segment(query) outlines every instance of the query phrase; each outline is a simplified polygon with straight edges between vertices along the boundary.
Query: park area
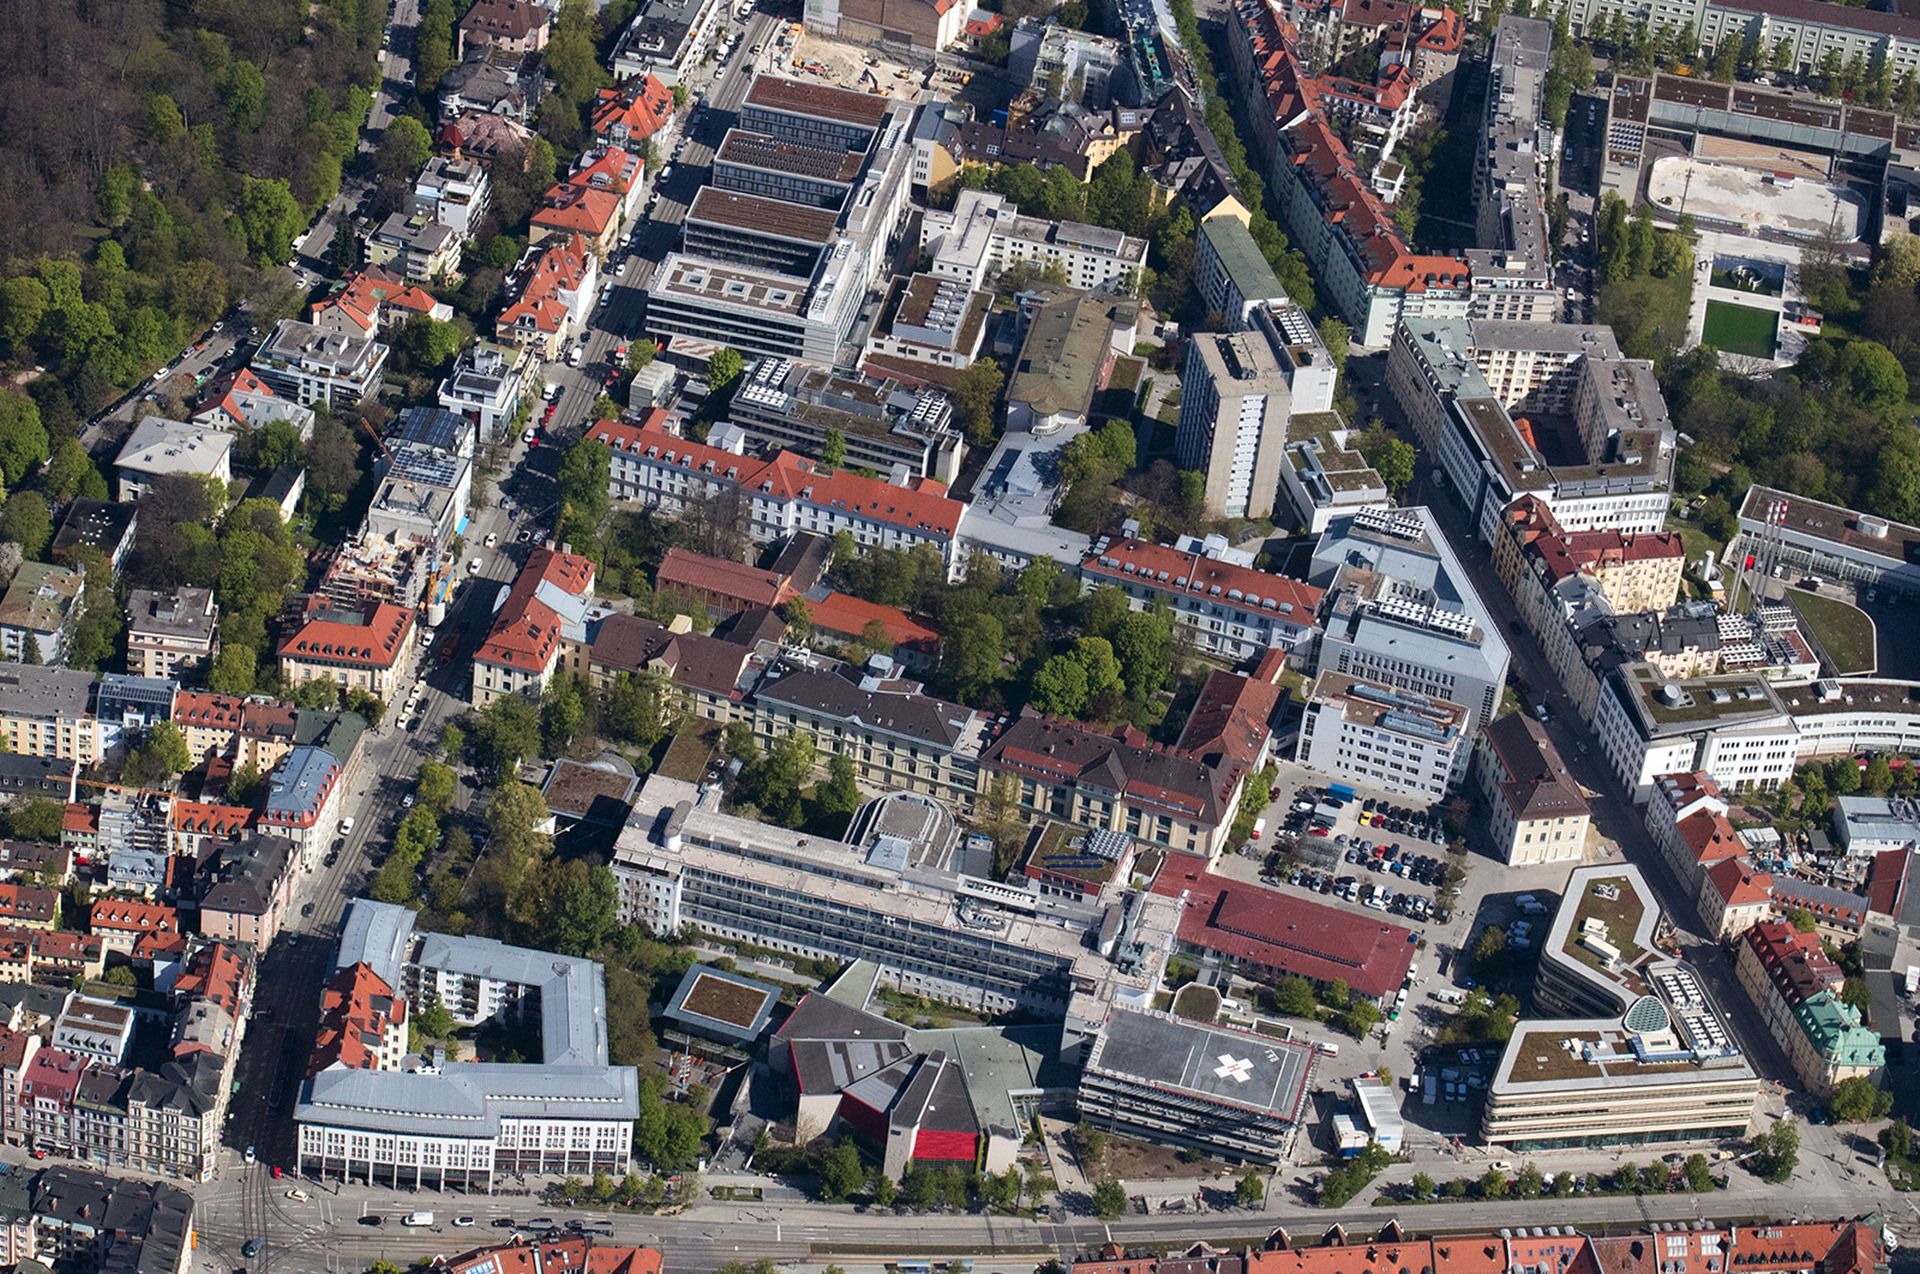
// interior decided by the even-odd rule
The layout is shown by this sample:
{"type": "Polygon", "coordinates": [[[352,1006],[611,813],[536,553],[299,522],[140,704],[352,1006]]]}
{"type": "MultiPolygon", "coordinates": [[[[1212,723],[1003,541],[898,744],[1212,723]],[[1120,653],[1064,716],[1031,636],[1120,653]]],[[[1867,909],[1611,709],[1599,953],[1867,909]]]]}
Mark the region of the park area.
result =
{"type": "Polygon", "coordinates": [[[1701,342],[1720,351],[1754,358],[1771,359],[1776,354],[1778,317],[1777,312],[1711,299],[1707,304],[1701,342]]]}
{"type": "Polygon", "coordinates": [[[1848,603],[1797,588],[1788,590],[1786,600],[1799,612],[1834,665],[1836,674],[1843,676],[1874,672],[1876,665],[1874,623],[1865,613],[1848,603]]]}

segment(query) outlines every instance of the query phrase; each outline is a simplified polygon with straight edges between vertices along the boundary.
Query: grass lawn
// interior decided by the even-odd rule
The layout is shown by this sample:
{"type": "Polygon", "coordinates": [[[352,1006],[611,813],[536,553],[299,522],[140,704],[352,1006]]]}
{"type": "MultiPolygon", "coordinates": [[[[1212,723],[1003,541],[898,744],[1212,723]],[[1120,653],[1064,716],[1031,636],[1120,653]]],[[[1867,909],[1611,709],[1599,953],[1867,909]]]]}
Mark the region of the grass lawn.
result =
{"type": "Polygon", "coordinates": [[[1772,358],[1777,348],[1777,316],[1774,312],[1717,300],[1708,301],[1703,327],[1703,342],[1721,351],[1758,358],[1772,358]]]}
{"type": "Polygon", "coordinates": [[[1785,598],[1806,620],[1836,666],[1839,676],[1870,672],[1876,667],[1875,630],[1872,621],[1859,609],[1847,603],[1795,588],[1789,588],[1785,598]]]}

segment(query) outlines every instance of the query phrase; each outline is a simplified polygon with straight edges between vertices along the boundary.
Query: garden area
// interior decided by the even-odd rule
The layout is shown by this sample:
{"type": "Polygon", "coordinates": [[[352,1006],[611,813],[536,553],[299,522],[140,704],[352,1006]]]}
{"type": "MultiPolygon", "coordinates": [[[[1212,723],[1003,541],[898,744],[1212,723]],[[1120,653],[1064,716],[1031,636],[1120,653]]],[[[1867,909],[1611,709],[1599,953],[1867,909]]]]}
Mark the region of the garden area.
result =
{"type": "Polygon", "coordinates": [[[1866,614],[1851,604],[1801,589],[1788,589],[1786,599],[1806,622],[1841,676],[1873,672],[1877,664],[1875,625],[1866,614]]]}
{"type": "Polygon", "coordinates": [[[1723,352],[1755,358],[1772,359],[1777,351],[1778,315],[1773,311],[1711,299],[1707,304],[1702,334],[1703,343],[1723,352]]]}
{"type": "Polygon", "coordinates": [[[1747,292],[1755,295],[1780,296],[1784,288],[1785,266],[1778,262],[1749,262],[1736,257],[1716,256],[1711,273],[1711,284],[1716,287],[1747,292]]]}

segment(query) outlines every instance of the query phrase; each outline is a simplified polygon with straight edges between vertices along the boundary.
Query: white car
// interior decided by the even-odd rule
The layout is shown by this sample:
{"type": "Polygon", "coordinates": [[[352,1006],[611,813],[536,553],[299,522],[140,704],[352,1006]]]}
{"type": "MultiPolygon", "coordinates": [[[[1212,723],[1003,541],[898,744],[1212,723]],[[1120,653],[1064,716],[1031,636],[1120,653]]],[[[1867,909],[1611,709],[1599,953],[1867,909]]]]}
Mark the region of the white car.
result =
{"type": "Polygon", "coordinates": [[[476,557],[468,562],[468,570],[470,575],[477,575],[482,567],[482,560],[476,557]]]}
{"type": "Polygon", "coordinates": [[[349,816],[342,819],[339,825],[338,834],[343,837],[351,834],[354,828],[356,821],[353,816],[349,816]]]}
{"type": "Polygon", "coordinates": [[[302,1202],[310,1200],[311,1196],[308,1192],[300,1188],[293,1188],[286,1191],[285,1197],[292,1200],[302,1202]]]}
{"type": "Polygon", "coordinates": [[[497,547],[499,541],[499,537],[497,533],[489,533],[485,538],[484,542],[485,546],[490,549],[497,547]]]}
{"type": "Polygon", "coordinates": [[[532,444],[535,440],[537,436],[536,432],[533,428],[529,427],[523,433],[521,441],[526,444],[532,444]]]}

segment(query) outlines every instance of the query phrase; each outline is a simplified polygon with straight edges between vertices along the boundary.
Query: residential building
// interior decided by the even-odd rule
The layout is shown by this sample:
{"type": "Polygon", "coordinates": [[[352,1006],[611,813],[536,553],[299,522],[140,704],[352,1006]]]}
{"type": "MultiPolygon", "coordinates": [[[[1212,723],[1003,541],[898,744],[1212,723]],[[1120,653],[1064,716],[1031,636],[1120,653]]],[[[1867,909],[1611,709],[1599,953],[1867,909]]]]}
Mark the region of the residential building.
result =
{"type": "Polygon", "coordinates": [[[508,283],[517,286],[517,295],[496,317],[496,333],[500,341],[550,362],[560,358],[567,344],[583,329],[597,296],[599,260],[581,235],[551,236],[516,268],[508,283]]]}
{"type": "Polygon", "coordinates": [[[280,422],[293,425],[304,442],[311,438],[316,416],[311,407],[282,398],[248,368],[242,367],[211,382],[192,416],[193,423],[212,425],[238,433],[280,422]]]}
{"type": "Polygon", "coordinates": [[[1064,273],[1063,285],[1079,290],[1129,295],[1144,269],[1147,246],[1145,241],[1114,230],[1071,222],[1053,222],[1021,214],[1018,207],[997,194],[982,190],[963,190],[951,211],[933,209],[923,214],[919,246],[932,257],[929,270],[935,277],[956,279],[970,289],[981,289],[1014,265],[1024,265],[1036,276],[1055,268],[1064,273]]]}
{"type": "Polygon", "coordinates": [[[20,1145],[26,1134],[24,1114],[22,1109],[23,1081],[35,1055],[43,1045],[39,1034],[30,1031],[9,1028],[0,1030],[0,1135],[8,1145],[20,1145]]]}
{"type": "Polygon", "coordinates": [[[348,690],[362,690],[384,700],[395,700],[397,691],[410,677],[417,658],[417,644],[411,640],[415,615],[410,610],[386,602],[351,611],[324,607],[312,608],[279,648],[280,673],[292,686],[316,679],[335,681],[348,690]]]}
{"type": "Polygon", "coordinates": [[[1478,246],[1465,252],[1475,283],[1470,311],[1472,318],[1551,323],[1560,315],[1549,242],[1547,177],[1558,145],[1545,121],[1544,98],[1551,66],[1552,24],[1546,20],[1506,15],[1497,25],[1488,58],[1488,78],[1474,163],[1473,188],[1478,246]]]}
{"type": "Polygon", "coordinates": [[[1750,859],[1739,856],[1726,858],[1709,866],[1701,873],[1696,904],[1705,932],[1722,941],[1733,939],[1774,914],[1773,875],[1756,868],[1750,859]]]}
{"type": "Polygon", "coordinates": [[[668,86],[676,85],[709,49],[714,48],[720,32],[725,29],[727,6],[719,0],[646,0],[617,41],[612,56],[613,73],[619,81],[650,74],[668,86]]]}
{"type": "Polygon", "coordinates": [[[1819,934],[1799,931],[1784,921],[1769,921],[1748,927],[1735,945],[1735,970],[1741,986],[1752,999],[1768,1029],[1788,1057],[1801,1083],[1815,1095],[1829,1094],[1835,1085],[1853,1077],[1877,1078],[1886,1061],[1880,1034],[1865,1027],[1858,1009],[1841,998],[1846,977],[1826,955],[1819,934]]]}
{"type": "Polygon", "coordinates": [[[1547,732],[1528,712],[1518,710],[1485,724],[1476,751],[1478,794],[1488,805],[1487,839],[1496,854],[1509,865],[1528,866],[1554,862],[1578,862],[1583,856],[1590,825],[1590,806],[1579,784],[1572,778],[1547,732]]]}
{"type": "Polygon", "coordinates": [[[1322,672],[1306,692],[1295,760],[1310,769],[1433,803],[1444,800],[1464,777],[1473,746],[1464,726],[1470,714],[1460,705],[1337,673],[1322,672]]]}
{"type": "Polygon", "coordinates": [[[1552,601],[1572,595],[1562,582],[1581,575],[1590,579],[1613,614],[1624,615],[1665,611],[1679,601],[1685,558],[1685,546],[1678,532],[1635,533],[1606,528],[1577,532],[1564,531],[1547,503],[1534,495],[1523,495],[1506,508],[1491,547],[1496,569],[1533,629],[1544,636],[1553,628],[1566,626],[1563,610],[1552,601]]]}
{"type": "Polygon", "coordinates": [[[1100,1128],[1230,1161],[1277,1167],[1290,1161],[1295,1134],[1309,1116],[1308,1087],[1316,1055],[1310,1042],[1279,1040],[1230,1027],[1204,1024],[1171,1014],[1122,1008],[1112,1013],[1086,1054],[1076,1103],[1083,1119],[1100,1128]]]}
{"type": "Polygon", "coordinates": [[[1469,734],[1494,716],[1505,686],[1510,654],[1495,617],[1484,604],[1429,510],[1415,506],[1388,511],[1367,509],[1332,519],[1312,555],[1309,580],[1327,599],[1319,609],[1324,630],[1314,656],[1314,674],[1331,670],[1461,705],[1469,712],[1469,734]]]}
{"type": "Polygon", "coordinates": [[[641,200],[643,168],[640,156],[614,146],[582,155],[574,171],[550,188],[529,220],[529,244],[534,247],[555,236],[569,240],[578,237],[594,255],[604,261],[626,229],[641,200]]]}
{"type": "Polygon", "coordinates": [[[480,342],[462,349],[447,377],[441,382],[438,391],[438,406],[473,423],[481,434],[490,440],[500,438],[515,418],[529,386],[518,349],[490,342],[480,342]]]}
{"type": "Polygon", "coordinates": [[[549,85],[542,71],[543,59],[539,54],[523,54],[506,47],[476,46],[442,74],[437,91],[441,118],[452,121],[477,113],[502,116],[530,129],[549,85]]]}
{"type": "Polygon", "coordinates": [[[1237,201],[1201,220],[1195,240],[1194,277],[1197,290],[1208,312],[1219,312],[1231,330],[1243,330],[1251,326],[1251,314],[1256,309],[1290,300],[1265,256],[1254,241],[1249,228],[1250,216],[1237,201]]]}
{"type": "Polygon", "coordinates": [[[632,1162],[632,1121],[639,1116],[638,1079],[633,1068],[608,1066],[605,992],[599,965],[500,943],[417,931],[411,911],[362,899],[352,903],[342,928],[312,1067],[295,1111],[300,1174],[433,1188],[488,1189],[503,1176],[523,1173],[624,1174],[632,1162]],[[538,1028],[542,1061],[536,1064],[453,1062],[428,1070],[397,1069],[398,1036],[410,1006],[435,995],[458,1022],[469,1026],[517,1015],[538,1028]]]}
{"type": "Polygon", "coordinates": [[[699,607],[708,619],[716,621],[756,607],[775,610],[802,593],[781,573],[675,547],[668,548],[657,569],[654,584],[656,592],[669,593],[699,607]]]}
{"type": "Polygon", "coordinates": [[[452,320],[452,307],[436,299],[430,292],[383,269],[369,266],[357,269],[348,276],[339,289],[309,306],[309,323],[324,332],[368,341],[416,316],[444,321],[452,320]]]}
{"type": "Polygon", "coordinates": [[[0,659],[58,666],[64,663],[71,634],[84,609],[85,571],[32,561],[22,562],[0,599],[0,659]]]}
{"type": "Polygon", "coordinates": [[[784,359],[759,359],[749,366],[735,390],[727,417],[755,447],[769,451],[785,449],[817,459],[823,458],[829,438],[837,438],[842,452],[839,464],[887,473],[902,465],[909,474],[947,483],[957,478],[965,444],[946,394],[930,389],[915,390],[891,377],[855,375],[813,368],[784,359]]]}
{"type": "Polygon", "coordinates": [[[675,110],[671,87],[651,73],[645,73],[616,87],[598,89],[590,117],[589,132],[597,144],[638,152],[644,142],[668,123],[675,110]]]}
{"type": "Polygon", "coordinates": [[[65,1007],[54,1023],[50,1046],[68,1054],[112,1066],[119,1066],[125,1061],[131,1042],[135,1019],[134,1011],[126,1005],[75,994],[70,997],[65,1007]]]}
{"type": "Polygon", "coordinates": [[[205,875],[200,894],[200,933],[206,937],[229,944],[248,943],[261,950],[270,945],[282,926],[291,905],[294,877],[293,856],[298,846],[287,837],[254,832],[224,844],[214,865],[205,875]]]}
{"type": "Polygon", "coordinates": [[[891,658],[899,666],[923,671],[932,667],[938,656],[940,631],[899,608],[873,603],[849,594],[815,587],[806,594],[814,642],[854,644],[891,658]]]}
{"type": "Polygon", "coordinates": [[[365,246],[366,260],[377,268],[389,267],[413,284],[445,283],[458,277],[463,240],[459,232],[424,212],[410,213],[395,211],[369,234],[365,246]]]}
{"type": "Polygon", "coordinates": [[[474,656],[473,705],[481,708],[508,694],[522,694],[539,699],[559,663],[565,641],[584,644],[586,615],[594,603],[594,567],[590,558],[541,547],[531,554],[495,614],[494,623],[474,656]]]}
{"type": "Polygon", "coordinates": [[[176,934],[181,931],[177,909],[171,906],[144,901],[110,898],[96,900],[89,908],[88,929],[109,951],[130,955],[140,938],[153,933],[176,934]]]}
{"type": "MultiPolygon", "coordinates": [[[[135,1069],[122,1094],[127,1107],[129,1164],[138,1170],[196,1181],[211,1181],[215,1171],[224,1124],[232,1059],[238,1048],[237,1038],[227,1052],[192,1051],[162,1063],[158,1070],[135,1069]]],[[[225,1016],[217,1007],[212,1014],[225,1016]]]]}
{"type": "Polygon", "coordinates": [[[1636,803],[1647,800],[1657,776],[1700,770],[1710,775],[1724,788],[1773,788],[1790,777],[1798,754],[1796,725],[1765,678],[1749,674],[1669,680],[1644,662],[1616,668],[1605,681],[1593,723],[1602,756],[1636,803]]]}
{"type": "Polygon", "coordinates": [[[257,824],[261,834],[288,839],[294,845],[302,867],[310,871],[320,862],[320,851],[335,834],[336,816],[347,784],[346,774],[351,758],[339,756],[323,747],[296,746],[269,777],[267,796],[257,824]]]}
{"type": "Polygon", "coordinates": [[[476,0],[456,26],[455,60],[466,58],[469,49],[496,48],[519,54],[537,52],[546,47],[553,22],[554,9],[535,0],[476,0]]]}
{"type": "Polygon", "coordinates": [[[1511,1036],[1490,1083],[1481,1132],[1491,1146],[1522,1153],[1549,1149],[1714,1141],[1744,1137],[1757,1107],[1760,1082],[1704,987],[1685,963],[1657,947],[1654,936],[1662,921],[1659,905],[1636,867],[1614,864],[1573,869],[1541,949],[1535,991],[1538,1012],[1563,1016],[1521,1021],[1511,1036]]]}
{"type": "Polygon", "coordinates": [[[674,513],[693,501],[737,498],[744,506],[745,523],[754,542],[767,543],[803,532],[830,539],[845,529],[859,546],[909,549],[922,542],[934,546],[951,566],[962,506],[936,481],[899,475],[896,480],[869,478],[841,469],[830,469],[784,451],[767,460],[756,460],[706,444],[686,442],[667,430],[664,411],[656,411],[640,426],[610,421],[595,422],[589,435],[607,444],[611,453],[610,487],[613,497],[674,513]]]}
{"type": "Polygon", "coordinates": [[[224,483],[232,480],[231,458],[234,436],[224,430],[147,415],[142,418],[114,459],[120,502],[135,503],[146,495],[157,478],[164,476],[215,478],[224,483]]]}
{"type": "MultiPolygon", "coordinates": [[[[429,160],[415,181],[412,196],[412,212],[449,229],[459,242],[473,238],[490,207],[490,183],[486,167],[475,160],[459,156],[437,156],[429,160]]],[[[457,245],[448,265],[458,268],[457,245]]]]}
{"type": "Polygon", "coordinates": [[[60,1165],[37,1173],[31,1180],[31,1212],[39,1260],[56,1268],[113,1271],[117,1274],[188,1274],[195,1249],[194,1200],[190,1193],[161,1183],[100,1175],[78,1167],[60,1165]]]}
{"type": "MultiPolygon", "coordinates": [[[[873,961],[880,979],[904,991],[999,1012],[1024,1007],[1053,1015],[1070,1014],[1069,1031],[1086,1028],[1090,1020],[1070,1017],[1077,992],[1108,1004],[1121,987],[1141,986],[1152,978],[1174,909],[1164,900],[1141,898],[1136,940],[1123,945],[1117,964],[1085,944],[1086,924],[1099,913],[1090,910],[1045,920],[1029,913],[1036,899],[1025,890],[997,887],[969,872],[969,862],[953,850],[957,837],[860,846],[829,841],[717,812],[717,801],[688,784],[656,774],[648,778],[614,852],[613,869],[619,886],[621,918],[665,935],[688,927],[808,958],[873,961]]],[[[939,813],[937,805],[921,805],[922,813],[939,813]]]]}
{"type": "Polygon", "coordinates": [[[108,735],[92,713],[95,680],[91,673],[58,668],[12,663],[0,664],[0,734],[6,739],[6,751],[22,756],[49,757],[86,766],[96,764],[107,756],[108,735]]]}
{"type": "Polygon", "coordinates": [[[1104,538],[1094,543],[1079,567],[1084,589],[1114,586],[1126,594],[1133,609],[1145,609],[1164,601],[1200,651],[1235,661],[1257,657],[1272,648],[1291,652],[1311,639],[1325,590],[1288,577],[1260,571],[1234,558],[1222,543],[1185,540],[1171,547],[1125,538],[1109,541],[1104,538]]]}
{"type": "Polygon", "coordinates": [[[316,325],[289,319],[281,321],[256,351],[249,366],[269,387],[301,404],[321,403],[330,408],[351,406],[377,392],[390,348],[379,341],[330,331],[316,325]]]}
{"type": "Polygon", "coordinates": [[[174,678],[180,670],[209,663],[217,652],[218,609],[211,590],[180,586],[168,592],[134,588],[128,595],[126,633],[129,671],[142,677],[174,678]]]}

